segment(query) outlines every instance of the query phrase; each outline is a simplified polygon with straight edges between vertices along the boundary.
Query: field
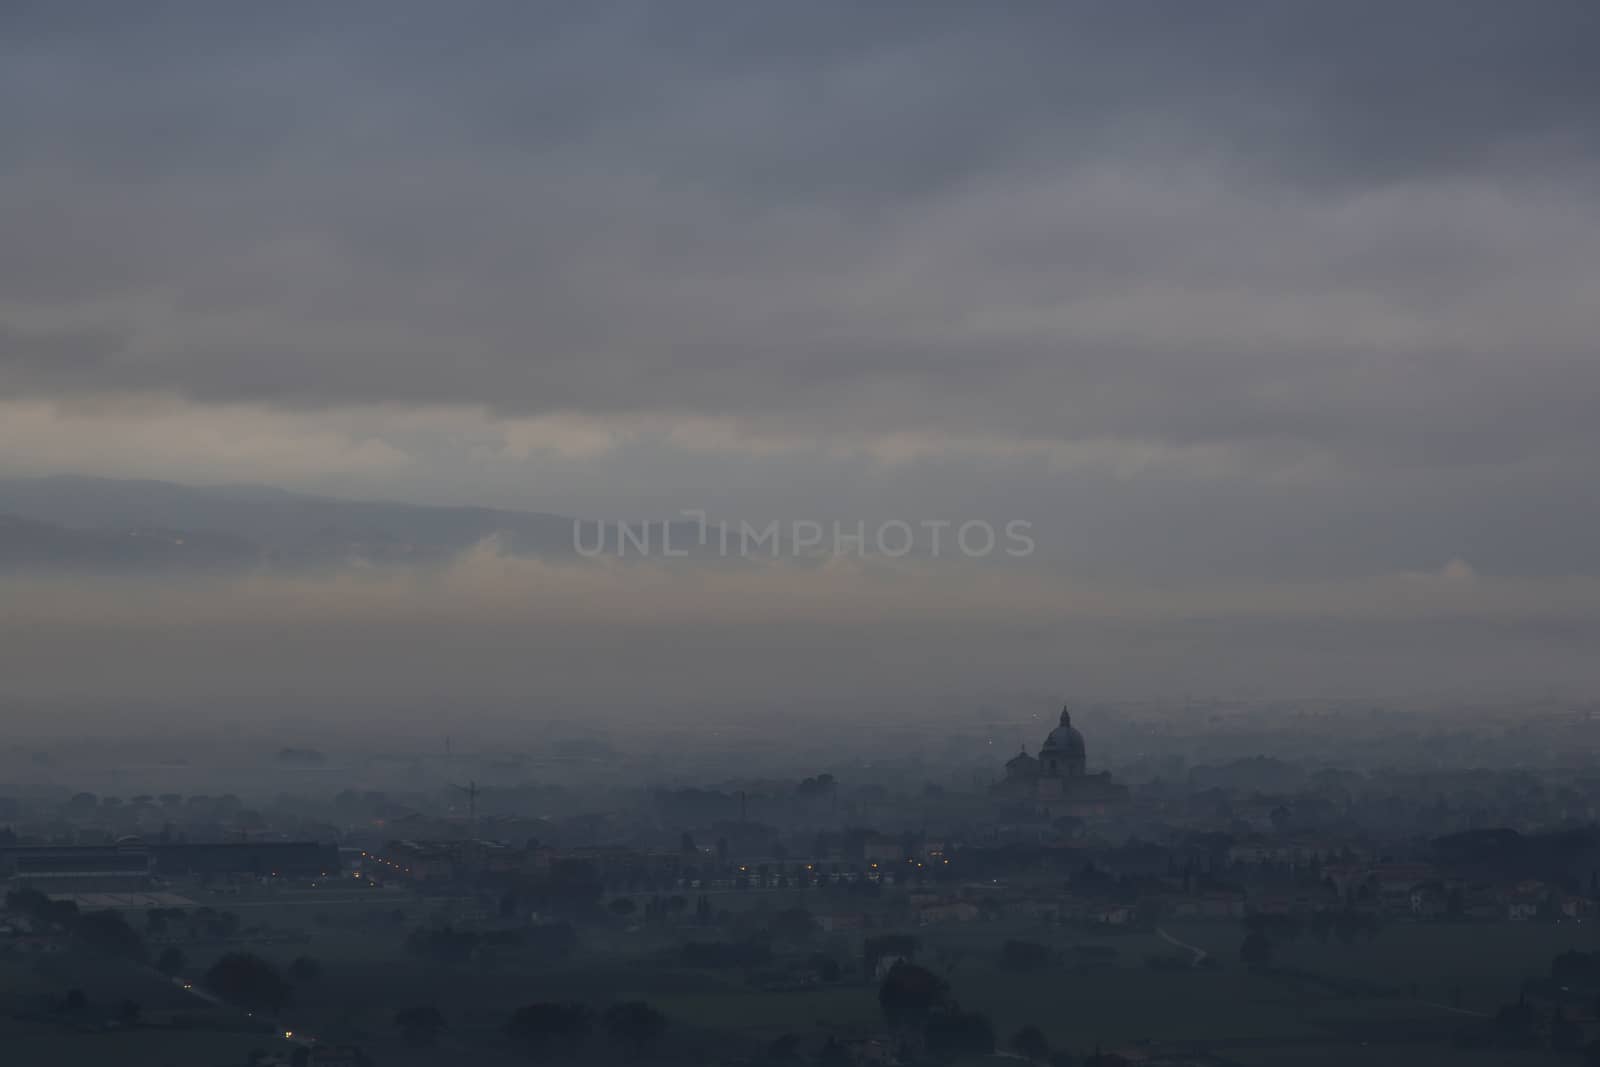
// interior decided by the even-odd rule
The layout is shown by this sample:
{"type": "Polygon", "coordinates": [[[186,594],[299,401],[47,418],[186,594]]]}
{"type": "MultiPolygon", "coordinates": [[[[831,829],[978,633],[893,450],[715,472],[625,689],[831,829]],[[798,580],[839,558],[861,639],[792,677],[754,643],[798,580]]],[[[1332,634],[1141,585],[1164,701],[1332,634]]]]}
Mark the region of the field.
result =
{"type": "Polygon", "coordinates": [[[117,1063],[135,1067],[199,1064],[209,1065],[244,1064],[250,1052],[285,1047],[272,1034],[250,1031],[235,1012],[214,1008],[147,969],[64,953],[39,960],[3,959],[0,968],[0,1061],[11,1067],[52,1067],[66,1063],[117,1063]],[[84,1026],[71,1026],[36,1016],[40,1002],[61,997],[73,988],[82,992],[90,1005],[84,1026]],[[93,1032],[94,1027],[125,1000],[139,1004],[143,1026],[93,1032]]]}
{"type": "MultiPolygon", "coordinates": [[[[1002,1042],[1024,1024],[1037,1024],[1056,1047],[1079,1053],[1147,1040],[1197,1048],[1238,1067],[1414,1064],[1447,1054],[1451,1063],[1533,1065],[1563,1062],[1546,1053],[1485,1053],[1449,1048],[1453,1033],[1516,997],[1523,977],[1546,973],[1553,955],[1572,948],[1595,949],[1599,925],[1387,925],[1375,938],[1348,945],[1305,938],[1279,944],[1271,973],[1255,973],[1237,962],[1242,930],[1233,923],[1167,924],[1166,935],[1215,956],[1217,968],[1153,969],[1146,959],[1186,955],[1156,932],[1001,921],[922,928],[919,959],[947,977],[956,1000],[991,1017],[1002,1042]],[[998,948],[1009,937],[1045,942],[1067,963],[1024,974],[999,967],[998,948]]],[[[695,970],[673,964],[665,951],[687,939],[720,936],[707,928],[607,926],[585,930],[581,954],[568,963],[521,955],[451,967],[429,966],[407,952],[404,938],[416,925],[448,919],[452,905],[399,893],[339,890],[204,901],[241,914],[245,923],[305,937],[250,948],[283,967],[299,954],[316,957],[324,973],[297,993],[281,1024],[327,1041],[358,1041],[386,1066],[430,1063],[437,1054],[407,1048],[393,1025],[397,1009],[434,1004],[450,1022],[442,1052],[487,1064],[519,1062],[502,1029],[514,1009],[535,1000],[647,1000],[669,1017],[675,1040],[702,1041],[721,1055],[755,1054],[779,1035],[880,1027],[876,985],[859,972],[860,931],[818,936],[797,954],[825,950],[847,966],[841,981],[800,991],[768,992],[752,987],[741,970],[695,970]]],[[[0,990],[81,989],[98,1005],[136,999],[153,1021],[183,1011],[202,1022],[190,1032],[64,1033],[47,1023],[9,1020],[3,1026],[8,1063],[63,1062],[44,1053],[53,1046],[85,1063],[111,1054],[127,1064],[242,1064],[249,1049],[272,1046],[272,1035],[227,1032],[238,1013],[206,1005],[147,970],[58,958],[39,964],[0,960],[0,990]]],[[[223,949],[194,947],[185,974],[195,980],[223,949]]],[[[745,900],[739,911],[772,910],[783,902],[745,900]]]]}
{"type": "Polygon", "coordinates": [[[170,1065],[243,1065],[253,1050],[274,1050],[277,1043],[257,1035],[200,1031],[147,1030],[100,1033],[64,1033],[60,1027],[0,1018],[0,1047],[4,1047],[7,1067],[58,1067],[63,1064],[119,1064],[128,1067],[166,1067],[170,1065]]]}
{"type": "MultiPolygon", "coordinates": [[[[1567,923],[1555,924],[1529,923],[1467,924],[1391,924],[1373,940],[1344,945],[1332,940],[1322,944],[1308,936],[1278,945],[1273,961],[1281,966],[1395,988],[1424,1000],[1451,1003],[1454,990],[1460,988],[1460,1008],[1489,1012],[1517,998],[1523,978],[1547,974],[1552,957],[1567,950],[1600,951],[1600,923],[1567,923]]],[[[1209,951],[1225,962],[1236,962],[1243,933],[1236,925],[1168,924],[1163,928],[1179,939],[1209,951]]]]}
{"type": "MultiPolygon", "coordinates": [[[[1166,927],[1175,938],[1214,953],[1222,964],[1217,970],[1155,970],[1144,966],[1146,956],[1174,954],[1174,946],[1149,932],[1114,933],[996,923],[921,930],[925,957],[949,977],[956,999],[991,1016],[1002,1038],[1029,1022],[1043,1029],[1054,1045],[1078,1052],[1148,1040],[1199,1046],[1226,1061],[1247,1065],[1398,1064],[1447,1053],[1451,1062],[1469,1064],[1547,1064],[1564,1062],[1548,1052],[1482,1052],[1448,1047],[1456,1030],[1517,997],[1522,978],[1546,972],[1553,955],[1574,947],[1592,949],[1597,930],[1589,926],[1389,926],[1375,939],[1348,946],[1305,939],[1280,947],[1278,961],[1288,973],[1256,974],[1236,962],[1242,931],[1228,923],[1166,927]],[[1088,969],[1070,967],[1023,974],[997,968],[994,949],[1006,936],[1026,937],[1066,949],[1092,944],[1117,951],[1115,964],[1088,969]],[[1460,1008],[1449,1003],[1459,985],[1460,1008]]],[[[708,1026],[734,1027],[765,1039],[786,1031],[806,1033],[823,1024],[872,1023],[878,1012],[873,986],[859,982],[835,989],[785,995],[713,990],[650,996],[667,1013],[708,1026]]]]}

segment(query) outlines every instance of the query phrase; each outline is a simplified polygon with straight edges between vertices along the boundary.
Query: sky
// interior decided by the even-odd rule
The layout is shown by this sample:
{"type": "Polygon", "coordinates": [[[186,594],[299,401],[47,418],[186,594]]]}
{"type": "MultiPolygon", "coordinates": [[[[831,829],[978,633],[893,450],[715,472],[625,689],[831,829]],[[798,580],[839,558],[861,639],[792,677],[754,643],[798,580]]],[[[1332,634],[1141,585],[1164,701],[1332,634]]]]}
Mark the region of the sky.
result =
{"type": "MultiPolygon", "coordinates": [[[[1235,3],[664,3],[424,4],[5,4],[0,25],[0,475],[95,474],[630,518],[703,508],[724,519],[1028,521],[1051,577],[1037,606],[1003,569],[942,575],[909,617],[947,609],[979,628],[956,645],[1016,651],[1000,620],[1055,608],[1055,622],[1156,625],[1190,654],[1133,653],[1109,628],[1065,662],[1101,692],[1191,685],[1390,683],[1600,681],[1582,648],[1595,632],[1600,440],[1600,75],[1591,57],[1600,11],[1588,2],[1235,3]],[[1395,639],[1349,636],[1374,616],[1406,617],[1417,660],[1395,664],[1395,639]],[[1271,634],[1277,617],[1322,619],[1345,636],[1271,634]]],[[[774,601],[772,625],[793,622],[797,597],[857,619],[863,607],[806,571],[787,594],[730,589],[718,618],[774,601]]],[[[997,653],[967,664],[972,691],[1024,668],[997,653]]],[[[1058,649],[1041,647],[1024,673],[1046,687],[1058,649]]],[[[67,601],[47,589],[25,600],[45,612],[67,601]]]]}

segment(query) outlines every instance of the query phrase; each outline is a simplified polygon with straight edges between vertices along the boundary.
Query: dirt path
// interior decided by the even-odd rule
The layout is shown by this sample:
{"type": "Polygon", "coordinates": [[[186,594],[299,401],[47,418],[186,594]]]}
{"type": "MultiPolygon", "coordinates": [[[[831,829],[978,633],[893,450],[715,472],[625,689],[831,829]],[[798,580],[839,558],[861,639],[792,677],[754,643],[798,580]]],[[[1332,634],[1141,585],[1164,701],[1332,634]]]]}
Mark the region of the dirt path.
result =
{"type": "Polygon", "coordinates": [[[1191,966],[1197,966],[1210,955],[1207,951],[1196,946],[1179,940],[1161,928],[1157,928],[1156,933],[1161,939],[1174,946],[1189,952],[1193,955],[1191,966]]]}

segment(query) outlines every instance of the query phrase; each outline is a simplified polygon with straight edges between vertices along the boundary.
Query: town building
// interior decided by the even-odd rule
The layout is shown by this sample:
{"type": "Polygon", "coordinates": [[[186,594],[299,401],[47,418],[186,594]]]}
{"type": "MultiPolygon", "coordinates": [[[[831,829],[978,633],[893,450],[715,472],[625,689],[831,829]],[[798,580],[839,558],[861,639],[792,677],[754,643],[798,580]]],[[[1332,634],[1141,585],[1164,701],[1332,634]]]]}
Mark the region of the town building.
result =
{"type": "Polygon", "coordinates": [[[31,888],[52,895],[139,890],[149,886],[153,870],[151,853],[141,845],[65,846],[42,845],[0,847],[0,877],[8,890],[31,888]]]}
{"type": "Polygon", "coordinates": [[[1006,763],[1006,778],[995,787],[995,793],[1009,804],[1027,806],[1038,816],[1047,819],[1066,817],[1082,818],[1105,813],[1109,807],[1127,800],[1129,791],[1105,772],[1089,773],[1087,769],[1087,747],[1083,734],[1072,725],[1070,709],[1063,706],[1058,726],[1047,735],[1037,757],[1030,756],[1025,749],[1006,763]]]}

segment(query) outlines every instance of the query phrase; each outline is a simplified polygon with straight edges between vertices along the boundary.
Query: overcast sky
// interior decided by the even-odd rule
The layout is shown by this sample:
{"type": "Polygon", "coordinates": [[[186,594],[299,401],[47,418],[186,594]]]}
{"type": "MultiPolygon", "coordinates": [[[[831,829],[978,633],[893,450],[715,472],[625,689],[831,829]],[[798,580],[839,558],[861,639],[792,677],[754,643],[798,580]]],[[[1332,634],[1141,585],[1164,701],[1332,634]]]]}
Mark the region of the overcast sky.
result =
{"type": "MultiPolygon", "coordinates": [[[[355,496],[480,503],[598,515],[658,515],[701,506],[727,517],[1027,519],[1065,581],[1098,583],[1107,604],[1177,582],[1197,613],[1390,582],[1502,583],[1478,613],[1493,624],[1534,614],[1540,593],[1600,573],[1600,355],[1600,6],[1580,0],[1263,3],[658,3],[418,4],[4,4],[0,21],[0,474],[81,473],[275,485],[355,496]]],[[[1592,620],[1593,599],[1560,607],[1562,625],[1592,620]]]]}

